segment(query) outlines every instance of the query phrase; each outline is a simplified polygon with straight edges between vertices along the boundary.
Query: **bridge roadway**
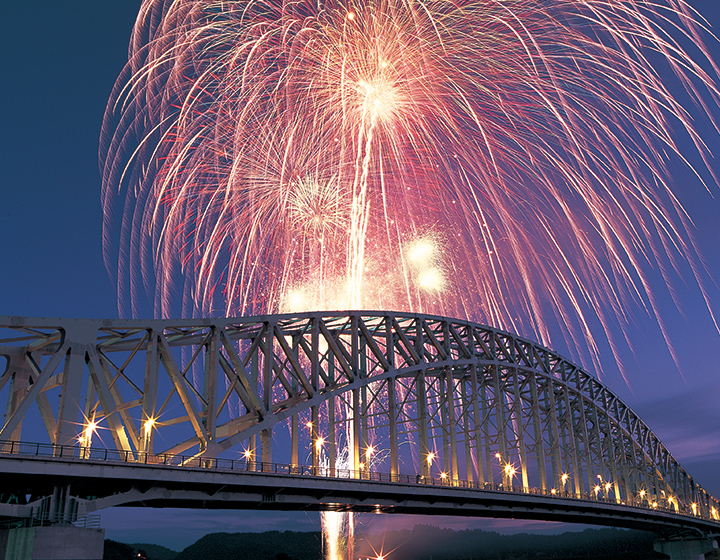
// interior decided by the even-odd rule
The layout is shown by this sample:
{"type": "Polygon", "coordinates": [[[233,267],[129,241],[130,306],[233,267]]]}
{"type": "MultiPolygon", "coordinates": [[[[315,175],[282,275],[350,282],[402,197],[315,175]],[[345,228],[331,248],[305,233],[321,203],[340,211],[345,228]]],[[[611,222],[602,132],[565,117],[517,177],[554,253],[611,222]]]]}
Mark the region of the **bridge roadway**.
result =
{"type": "Polygon", "coordinates": [[[391,475],[383,473],[223,459],[207,459],[174,455],[130,454],[103,449],[3,442],[0,446],[0,470],[3,474],[3,493],[0,516],[8,518],[36,517],[46,497],[64,486],[75,501],[70,508],[73,518],[82,517],[104,508],[118,506],[277,510],[342,511],[527,519],[616,526],[652,531],[664,535],[706,536],[720,534],[720,521],[677,513],[671,510],[624,503],[600,496],[545,492],[538,488],[506,487],[489,483],[482,484],[439,478],[425,478],[419,475],[391,475]]]}

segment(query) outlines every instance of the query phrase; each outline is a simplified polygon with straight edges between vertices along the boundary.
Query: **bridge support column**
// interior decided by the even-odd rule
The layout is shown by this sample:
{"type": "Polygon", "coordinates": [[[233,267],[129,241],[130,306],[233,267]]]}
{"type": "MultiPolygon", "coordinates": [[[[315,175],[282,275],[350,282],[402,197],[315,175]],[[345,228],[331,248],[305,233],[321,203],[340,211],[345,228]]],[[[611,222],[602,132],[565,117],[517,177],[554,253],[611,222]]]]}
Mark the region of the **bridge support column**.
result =
{"type": "Polygon", "coordinates": [[[104,529],[93,529],[59,525],[57,526],[28,527],[0,530],[0,560],[102,560],[104,549],[104,529]]]}
{"type": "Polygon", "coordinates": [[[704,560],[706,554],[718,548],[717,540],[709,538],[703,539],[664,540],[655,541],[654,545],[654,550],[669,556],[670,560],[704,560]]]}

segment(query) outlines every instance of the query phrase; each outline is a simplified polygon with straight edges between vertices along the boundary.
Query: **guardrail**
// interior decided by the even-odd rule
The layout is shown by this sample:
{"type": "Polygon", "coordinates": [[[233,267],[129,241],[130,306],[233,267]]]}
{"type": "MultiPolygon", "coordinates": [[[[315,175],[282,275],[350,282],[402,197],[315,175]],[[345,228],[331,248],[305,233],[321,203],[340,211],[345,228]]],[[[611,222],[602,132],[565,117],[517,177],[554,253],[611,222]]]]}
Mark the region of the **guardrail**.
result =
{"type": "Polygon", "coordinates": [[[321,466],[296,465],[253,461],[246,458],[233,459],[128,451],[77,446],[9,441],[0,441],[0,456],[5,455],[86,461],[99,461],[164,467],[187,468],[220,471],[354,480],[374,482],[411,484],[425,486],[438,486],[541,496],[595,501],[684,515],[689,517],[720,521],[718,513],[704,514],[697,505],[694,513],[679,510],[684,504],[673,505],[652,501],[652,496],[623,499],[612,497],[602,492],[577,493],[554,489],[546,490],[540,488],[498,484],[491,482],[473,482],[445,476],[437,477],[427,477],[417,474],[394,474],[378,472],[370,469],[351,470],[321,466]]]}

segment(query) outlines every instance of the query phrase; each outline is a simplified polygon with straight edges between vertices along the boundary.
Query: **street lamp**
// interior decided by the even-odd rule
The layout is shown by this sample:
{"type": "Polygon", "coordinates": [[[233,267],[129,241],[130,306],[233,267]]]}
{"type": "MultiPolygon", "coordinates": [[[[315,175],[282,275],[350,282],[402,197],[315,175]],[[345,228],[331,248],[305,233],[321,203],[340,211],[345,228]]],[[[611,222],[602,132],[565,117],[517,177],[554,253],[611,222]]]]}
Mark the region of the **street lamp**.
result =
{"type": "Polygon", "coordinates": [[[93,419],[89,420],[84,429],[79,441],[85,447],[90,447],[91,445],[93,434],[97,431],[98,423],[93,419]]]}
{"type": "Polygon", "coordinates": [[[563,473],[560,478],[561,486],[562,484],[562,490],[564,494],[567,490],[566,489],[566,485],[569,479],[569,474],[567,473],[563,473]]]}
{"type": "Polygon", "coordinates": [[[507,479],[507,480],[508,485],[511,489],[513,485],[513,478],[516,474],[516,470],[513,464],[509,463],[507,463],[504,468],[504,472],[507,479]]]}
{"type": "Polygon", "coordinates": [[[604,480],[602,476],[599,474],[596,476],[599,482],[600,483],[595,486],[594,490],[597,498],[600,490],[604,489],[605,493],[605,498],[609,500],[609,495],[612,485],[610,481],[604,480]]]}
{"type": "Polygon", "coordinates": [[[156,419],[152,417],[150,417],[145,421],[144,426],[145,437],[148,438],[151,434],[154,427],[156,423],[156,419]]]}

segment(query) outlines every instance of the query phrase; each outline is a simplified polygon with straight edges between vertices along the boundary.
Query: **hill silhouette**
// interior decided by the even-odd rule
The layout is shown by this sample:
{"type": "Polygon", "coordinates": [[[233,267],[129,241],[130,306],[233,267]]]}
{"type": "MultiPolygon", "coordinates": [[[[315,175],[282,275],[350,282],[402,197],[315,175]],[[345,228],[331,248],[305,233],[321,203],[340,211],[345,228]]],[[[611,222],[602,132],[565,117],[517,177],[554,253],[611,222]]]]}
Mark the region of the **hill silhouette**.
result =
{"type": "MultiPolygon", "coordinates": [[[[381,554],[388,560],[653,560],[667,557],[653,551],[653,543],[658,537],[653,533],[616,529],[588,529],[578,532],[567,532],[560,535],[519,534],[507,535],[479,530],[457,531],[419,524],[413,530],[389,531],[380,535],[357,535],[355,557],[361,560],[372,560],[381,554]]],[[[158,545],[146,544],[127,544],[106,541],[104,560],[196,560],[322,560],[322,535],[318,532],[271,531],[259,533],[215,533],[206,535],[179,553],[158,545]]]]}

